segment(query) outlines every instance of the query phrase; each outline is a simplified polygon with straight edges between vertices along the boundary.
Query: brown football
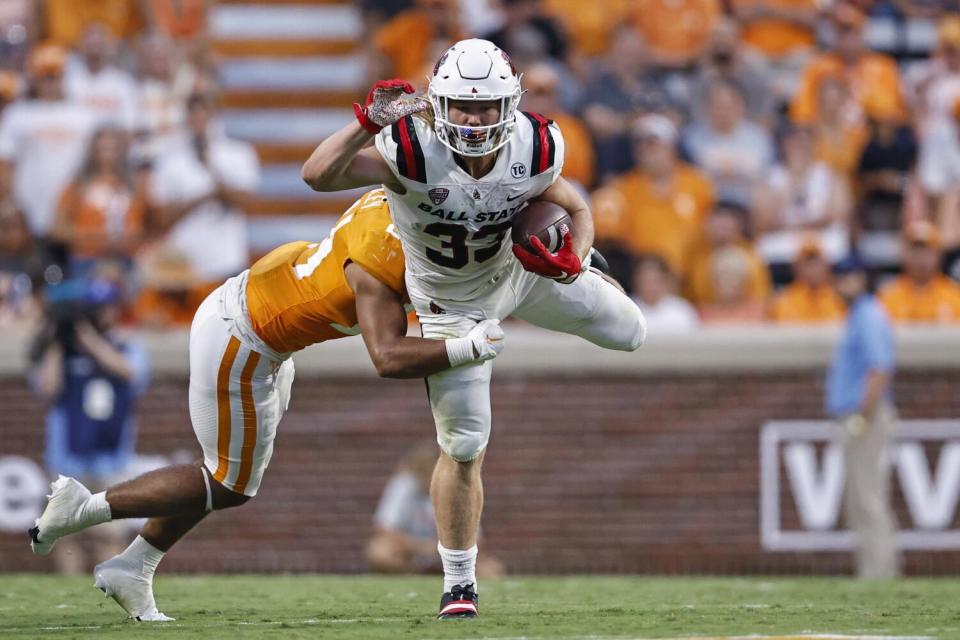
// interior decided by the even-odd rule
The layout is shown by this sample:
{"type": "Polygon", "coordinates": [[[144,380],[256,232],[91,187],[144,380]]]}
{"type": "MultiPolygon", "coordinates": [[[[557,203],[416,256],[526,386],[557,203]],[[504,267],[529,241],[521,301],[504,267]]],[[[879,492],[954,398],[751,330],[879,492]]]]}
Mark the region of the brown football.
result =
{"type": "Polygon", "coordinates": [[[522,246],[528,250],[532,250],[528,240],[530,236],[537,236],[548,250],[555,253],[562,245],[563,237],[567,231],[572,231],[572,221],[566,210],[554,203],[543,201],[533,201],[516,215],[513,221],[511,236],[513,242],[522,246]]]}

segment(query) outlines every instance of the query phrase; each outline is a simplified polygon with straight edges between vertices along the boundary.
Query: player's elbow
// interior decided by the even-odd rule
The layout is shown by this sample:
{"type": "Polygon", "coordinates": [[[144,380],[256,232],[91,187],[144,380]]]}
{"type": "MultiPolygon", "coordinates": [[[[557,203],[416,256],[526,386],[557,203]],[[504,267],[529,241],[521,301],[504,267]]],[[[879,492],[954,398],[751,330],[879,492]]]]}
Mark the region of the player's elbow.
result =
{"type": "Polygon", "coordinates": [[[303,166],[301,170],[301,177],[304,181],[313,191],[324,192],[333,190],[333,183],[334,177],[328,166],[308,161],[303,166]]]}
{"type": "Polygon", "coordinates": [[[400,379],[418,377],[410,374],[410,370],[403,361],[388,350],[378,350],[371,352],[371,359],[379,377],[383,378],[400,379]]]}
{"type": "Polygon", "coordinates": [[[389,362],[384,363],[374,363],[379,377],[389,379],[402,379],[410,376],[405,376],[403,369],[389,362]]]}

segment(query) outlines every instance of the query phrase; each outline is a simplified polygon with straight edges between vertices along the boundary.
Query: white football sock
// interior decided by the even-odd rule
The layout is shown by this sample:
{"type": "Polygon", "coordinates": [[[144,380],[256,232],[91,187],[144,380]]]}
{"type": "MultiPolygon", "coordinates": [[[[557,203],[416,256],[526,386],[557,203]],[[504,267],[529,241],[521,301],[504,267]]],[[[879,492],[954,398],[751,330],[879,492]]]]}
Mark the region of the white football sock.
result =
{"type": "Polygon", "coordinates": [[[159,550],[144,539],[138,535],[130,545],[118,556],[132,564],[140,570],[142,576],[148,579],[152,579],[158,565],[164,556],[164,552],[159,550]]]}
{"type": "Polygon", "coordinates": [[[81,521],[85,523],[85,526],[91,526],[102,523],[112,521],[111,509],[105,497],[105,492],[100,492],[92,495],[84,504],[81,509],[81,521]]]}
{"type": "Polygon", "coordinates": [[[466,550],[453,550],[447,549],[438,543],[438,551],[443,563],[444,573],[444,591],[449,593],[455,585],[476,584],[475,569],[478,549],[477,544],[466,550]]]}

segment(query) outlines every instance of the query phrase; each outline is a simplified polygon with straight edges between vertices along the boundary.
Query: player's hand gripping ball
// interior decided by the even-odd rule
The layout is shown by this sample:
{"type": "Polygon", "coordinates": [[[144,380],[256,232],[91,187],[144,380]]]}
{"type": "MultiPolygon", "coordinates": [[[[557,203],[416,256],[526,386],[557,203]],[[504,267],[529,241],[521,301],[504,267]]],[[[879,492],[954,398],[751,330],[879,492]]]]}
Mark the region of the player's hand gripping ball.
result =
{"type": "Polygon", "coordinates": [[[571,218],[563,208],[553,203],[542,201],[532,203],[519,213],[514,220],[512,230],[513,252],[525,270],[566,283],[573,282],[580,274],[582,265],[580,259],[572,250],[571,218]]]}
{"type": "Polygon", "coordinates": [[[394,123],[411,114],[427,109],[429,104],[423,97],[408,99],[403,95],[415,93],[412,85],[400,79],[378,80],[369,93],[364,106],[354,103],[353,108],[358,121],[363,128],[373,134],[377,134],[381,129],[394,123]]]}

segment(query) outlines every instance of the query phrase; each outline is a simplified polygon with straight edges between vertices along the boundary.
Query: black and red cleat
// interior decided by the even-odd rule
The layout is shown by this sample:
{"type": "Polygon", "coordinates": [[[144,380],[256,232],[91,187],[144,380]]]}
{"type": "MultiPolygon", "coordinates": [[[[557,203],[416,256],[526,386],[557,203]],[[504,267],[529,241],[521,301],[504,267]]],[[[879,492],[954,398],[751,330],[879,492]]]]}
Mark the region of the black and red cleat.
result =
{"type": "Polygon", "coordinates": [[[479,597],[475,590],[475,584],[471,583],[466,585],[457,585],[449,592],[444,593],[441,599],[440,608],[438,619],[470,618],[474,618],[478,617],[478,603],[479,597]]]}

